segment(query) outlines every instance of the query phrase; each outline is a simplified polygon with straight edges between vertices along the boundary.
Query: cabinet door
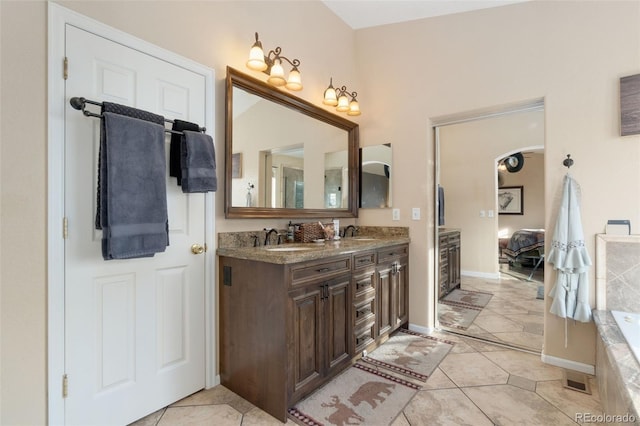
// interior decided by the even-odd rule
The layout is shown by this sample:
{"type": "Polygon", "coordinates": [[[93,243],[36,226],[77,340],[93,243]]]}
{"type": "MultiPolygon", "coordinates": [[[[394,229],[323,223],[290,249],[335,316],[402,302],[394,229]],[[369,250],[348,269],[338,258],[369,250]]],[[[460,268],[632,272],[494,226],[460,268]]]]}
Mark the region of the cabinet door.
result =
{"type": "Polygon", "coordinates": [[[293,386],[292,393],[297,394],[302,393],[315,387],[322,378],[324,369],[322,351],[325,346],[323,342],[323,329],[322,324],[323,312],[324,287],[317,285],[309,285],[289,293],[290,310],[294,329],[291,337],[293,349],[291,371],[293,386]]]}
{"type": "Polygon", "coordinates": [[[342,279],[337,279],[325,284],[326,288],[325,292],[324,309],[325,316],[324,321],[326,325],[327,335],[327,363],[328,371],[343,362],[350,360],[352,355],[351,344],[351,313],[352,299],[350,289],[350,275],[342,279]]]}
{"type": "Polygon", "coordinates": [[[459,235],[451,242],[451,249],[452,249],[450,258],[451,270],[451,279],[450,277],[451,284],[451,288],[457,287],[461,282],[460,263],[461,257],[460,244],[461,246],[459,235]]]}
{"type": "Polygon", "coordinates": [[[393,300],[393,264],[379,265],[378,274],[378,285],[376,295],[378,300],[377,325],[378,323],[377,335],[379,336],[390,331],[395,322],[392,320],[393,300]]]}
{"type": "Polygon", "coordinates": [[[395,321],[395,325],[399,326],[408,320],[408,285],[409,281],[408,276],[408,258],[400,258],[396,264],[396,270],[393,279],[394,283],[392,287],[394,290],[394,308],[393,317],[395,321]]]}

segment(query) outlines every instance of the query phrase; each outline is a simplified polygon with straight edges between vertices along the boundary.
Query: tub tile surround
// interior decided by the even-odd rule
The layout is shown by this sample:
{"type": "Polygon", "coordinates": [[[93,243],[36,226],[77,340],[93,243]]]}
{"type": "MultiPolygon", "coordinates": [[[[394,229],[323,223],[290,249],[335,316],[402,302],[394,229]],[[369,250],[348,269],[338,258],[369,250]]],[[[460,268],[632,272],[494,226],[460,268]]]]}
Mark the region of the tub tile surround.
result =
{"type": "Polygon", "coordinates": [[[640,312],[640,236],[626,236],[596,235],[596,242],[596,309],[593,314],[599,337],[596,343],[596,371],[602,404],[607,414],[623,415],[627,414],[636,417],[633,424],[640,425],[640,364],[627,344],[610,311],[615,310],[627,312],[640,312]]]}

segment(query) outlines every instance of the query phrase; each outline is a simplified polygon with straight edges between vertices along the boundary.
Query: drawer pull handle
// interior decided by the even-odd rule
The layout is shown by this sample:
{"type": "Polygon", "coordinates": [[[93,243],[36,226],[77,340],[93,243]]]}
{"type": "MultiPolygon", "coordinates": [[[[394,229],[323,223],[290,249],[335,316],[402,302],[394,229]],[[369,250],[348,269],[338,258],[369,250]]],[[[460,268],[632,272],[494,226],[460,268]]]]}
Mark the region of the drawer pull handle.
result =
{"type": "Polygon", "coordinates": [[[364,309],[362,310],[357,310],[356,315],[356,317],[360,317],[368,314],[372,312],[371,311],[370,309],[364,309]]]}
{"type": "Polygon", "coordinates": [[[330,268],[328,267],[324,267],[326,268],[321,268],[316,270],[316,272],[325,272],[330,270],[330,268]]]}
{"type": "Polygon", "coordinates": [[[359,259],[358,262],[361,263],[366,263],[370,262],[370,259],[366,258],[361,258],[363,259],[359,259]]]}

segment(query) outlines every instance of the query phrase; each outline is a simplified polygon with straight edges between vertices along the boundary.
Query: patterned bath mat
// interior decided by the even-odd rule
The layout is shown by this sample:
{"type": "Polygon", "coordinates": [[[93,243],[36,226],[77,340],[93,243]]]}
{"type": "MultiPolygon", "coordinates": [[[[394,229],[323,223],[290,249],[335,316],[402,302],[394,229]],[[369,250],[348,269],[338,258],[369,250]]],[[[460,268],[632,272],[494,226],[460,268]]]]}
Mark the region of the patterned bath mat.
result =
{"type": "Polygon", "coordinates": [[[442,303],[470,308],[474,308],[483,309],[489,302],[493,295],[489,293],[467,290],[455,289],[439,301],[442,303]]]}
{"type": "Polygon", "coordinates": [[[466,330],[473,322],[478,315],[482,310],[482,308],[472,307],[467,307],[456,304],[441,301],[438,305],[438,316],[440,324],[444,326],[461,330],[466,330]]]}
{"type": "Polygon", "coordinates": [[[305,399],[289,410],[290,417],[297,423],[303,425],[388,425],[396,418],[454,345],[451,341],[424,335],[407,330],[403,330],[391,336],[386,342],[305,399]]]}
{"type": "Polygon", "coordinates": [[[426,382],[430,375],[449,352],[453,346],[453,342],[404,330],[390,337],[390,339],[366,357],[359,361],[372,367],[395,374],[399,374],[409,379],[416,380],[418,384],[426,382]]]}
{"type": "Polygon", "coordinates": [[[383,374],[356,363],[324,386],[289,410],[289,414],[293,420],[302,425],[386,425],[392,422],[419,389],[416,385],[390,375],[383,374]]]}

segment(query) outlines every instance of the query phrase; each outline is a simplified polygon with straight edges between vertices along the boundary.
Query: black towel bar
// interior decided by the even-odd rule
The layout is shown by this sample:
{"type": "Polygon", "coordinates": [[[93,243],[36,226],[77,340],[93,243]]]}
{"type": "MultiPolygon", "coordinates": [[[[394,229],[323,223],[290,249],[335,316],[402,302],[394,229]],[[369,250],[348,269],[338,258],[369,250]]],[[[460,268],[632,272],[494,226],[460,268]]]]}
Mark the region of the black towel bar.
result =
{"type": "MultiPolygon", "coordinates": [[[[90,100],[83,97],[72,97],[70,100],[70,105],[75,109],[81,111],[85,116],[89,117],[93,117],[102,118],[102,115],[94,113],[85,109],[86,104],[90,104],[98,106],[102,106],[102,103],[100,102],[90,100]]],[[[184,133],[165,128],[165,132],[170,133],[182,135],[184,133]]],[[[165,122],[172,123],[173,125],[174,121],[169,119],[165,118],[165,122]]],[[[200,127],[201,132],[206,132],[206,127],[200,127]]]]}

